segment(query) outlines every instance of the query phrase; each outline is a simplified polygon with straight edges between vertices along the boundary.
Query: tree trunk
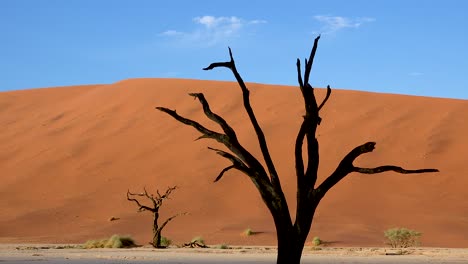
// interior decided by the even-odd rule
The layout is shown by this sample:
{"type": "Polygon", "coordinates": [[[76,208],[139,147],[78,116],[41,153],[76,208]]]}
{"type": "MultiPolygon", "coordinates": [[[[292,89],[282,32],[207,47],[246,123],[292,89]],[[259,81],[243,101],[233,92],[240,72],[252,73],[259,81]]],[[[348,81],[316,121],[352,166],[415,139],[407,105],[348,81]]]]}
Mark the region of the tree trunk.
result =
{"type": "Polygon", "coordinates": [[[310,230],[314,214],[316,209],[316,205],[302,201],[304,203],[300,203],[300,206],[305,206],[297,212],[296,221],[294,225],[290,221],[290,217],[282,216],[278,214],[274,217],[277,234],[278,247],[277,264],[300,264],[303,248],[310,230]]]}
{"type": "Polygon", "coordinates": [[[154,247],[157,248],[162,248],[161,243],[161,234],[160,229],[156,229],[156,231],[153,230],[153,242],[152,242],[154,247]]]}
{"type": "Polygon", "coordinates": [[[153,247],[158,248],[162,247],[161,246],[161,231],[158,226],[158,221],[159,215],[156,211],[153,216],[153,236],[152,243],[153,247]]]}
{"type": "Polygon", "coordinates": [[[277,264],[300,264],[301,257],[304,244],[304,242],[299,240],[293,229],[292,228],[284,232],[277,229],[278,235],[278,245],[277,264]]]}

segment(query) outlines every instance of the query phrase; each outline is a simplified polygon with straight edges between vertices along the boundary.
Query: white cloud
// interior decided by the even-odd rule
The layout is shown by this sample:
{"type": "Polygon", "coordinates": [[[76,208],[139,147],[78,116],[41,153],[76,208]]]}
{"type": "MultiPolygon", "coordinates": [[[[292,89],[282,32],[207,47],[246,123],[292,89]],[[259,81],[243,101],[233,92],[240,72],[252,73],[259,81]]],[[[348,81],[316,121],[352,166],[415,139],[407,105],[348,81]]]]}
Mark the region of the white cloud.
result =
{"type": "Polygon", "coordinates": [[[167,30],[161,33],[160,34],[160,35],[167,36],[175,36],[183,34],[184,33],[174,30],[167,30]]]}
{"type": "Polygon", "coordinates": [[[370,17],[350,18],[339,16],[317,15],[313,18],[318,21],[322,24],[322,27],[318,33],[327,34],[331,34],[336,32],[342,29],[349,28],[358,28],[365,23],[373,22],[376,19],[370,17]]]}
{"type": "Polygon", "coordinates": [[[197,23],[204,25],[209,28],[215,26],[219,21],[224,19],[224,17],[216,18],[212,16],[205,16],[201,17],[195,17],[193,20],[197,23]]]}
{"type": "Polygon", "coordinates": [[[240,36],[242,30],[249,25],[261,24],[268,23],[264,20],[245,20],[235,16],[226,17],[222,16],[218,17],[207,15],[193,18],[193,22],[197,25],[191,32],[184,32],[173,30],[168,30],[159,34],[160,36],[174,37],[185,43],[196,44],[200,44],[206,46],[211,46],[240,36]]]}
{"type": "Polygon", "coordinates": [[[218,28],[229,28],[233,29],[242,27],[241,26],[241,20],[237,17],[233,16],[229,17],[221,17],[207,16],[204,16],[200,17],[194,17],[193,21],[199,24],[203,25],[207,28],[211,29],[218,28]]]}

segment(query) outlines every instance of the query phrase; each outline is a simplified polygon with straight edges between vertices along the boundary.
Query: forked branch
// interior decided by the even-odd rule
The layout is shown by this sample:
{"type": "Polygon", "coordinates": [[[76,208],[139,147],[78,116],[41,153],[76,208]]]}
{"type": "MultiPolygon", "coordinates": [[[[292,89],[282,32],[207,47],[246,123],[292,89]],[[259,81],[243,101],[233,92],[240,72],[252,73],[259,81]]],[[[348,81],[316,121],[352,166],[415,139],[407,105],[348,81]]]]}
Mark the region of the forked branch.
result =
{"type": "MultiPolygon", "coordinates": [[[[190,95],[199,100],[203,107],[205,115],[210,119],[220,125],[226,134],[219,133],[211,130],[205,127],[199,123],[190,119],[180,116],[175,110],[171,110],[163,107],[156,107],[156,109],[168,114],[178,121],[185,124],[193,127],[201,133],[204,134],[197,139],[208,138],[214,139],[226,146],[235,155],[226,153],[226,152],[222,155],[220,150],[215,150],[220,155],[231,160],[236,168],[237,169],[247,174],[251,177],[258,177],[262,182],[266,182],[268,176],[260,162],[239,143],[235,132],[222,117],[212,112],[203,94],[199,93],[191,93],[190,95]],[[256,167],[258,171],[263,173],[261,173],[254,175],[248,173],[248,167],[256,167]]],[[[266,188],[269,186],[263,186],[266,188]]]]}
{"type": "Polygon", "coordinates": [[[161,201],[165,199],[169,199],[170,194],[179,187],[175,186],[172,186],[174,187],[168,187],[165,193],[166,194],[161,195],[159,192],[159,190],[157,190],[158,198],[159,199],[156,199],[161,201]]]}
{"type": "Polygon", "coordinates": [[[318,42],[320,38],[320,34],[319,36],[315,38],[313,47],[311,51],[311,53],[309,57],[309,60],[305,59],[306,64],[304,76],[304,84],[305,84],[309,83],[310,71],[311,73],[314,58],[315,58],[316,51],[318,46],[318,42]]]}
{"type": "MultiPolygon", "coordinates": [[[[152,208],[144,205],[139,202],[138,199],[134,198],[131,197],[134,196],[148,196],[144,194],[146,193],[140,193],[136,194],[137,193],[131,193],[128,189],[127,194],[127,200],[130,201],[135,202],[138,207],[139,207],[138,212],[141,212],[146,210],[149,211],[154,212],[155,210],[155,208],[152,208]]],[[[146,190],[144,191],[146,192],[146,190]]]]}
{"type": "Polygon", "coordinates": [[[353,164],[354,160],[361,155],[367,153],[372,152],[375,148],[376,142],[368,142],[355,148],[346,155],[340,163],[334,172],[315,190],[320,194],[321,198],[329,190],[340,181],[347,175],[352,172],[357,172],[367,174],[372,174],[381,173],[387,171],[392,171],[403,174],[427,173],[440,171],[436,169],[420,169],[412,170],[404,169],[400,167],[392,165],[386,165],[374,168],[365,168],[355,167],[353,164]]]}
{"type": "Polygon", "coordinates": [[[317,127],[321,122],[321,117],[319,116],[319,112],[330,98],[331,92],[330,86],[327,86],[327,92],[325,97],[319,106],[314,93],[314,88],[309,84],[309,80],[313,62],[316,52],[320,35],[315,40],[309,58],[305,60],[305,65],[304,78],[302,78],[301,63],[299,59],[296,61],[298,81],[304,101],[305,111],[304,119],[297,135],[295,143],[295,162],[297,181],[298,187],[306,184],[307,188],[313,189],[314,186],[317,179],[317,172],[319,161],[318,142],[316,138],[316,133],[317,127]],[[302,153],[303,145],[305,139],[307,139],[307,167],[304,169],[304,162],[302,153]]]}
{"type": "Polygon", "coordinates": [[[250,175],[248,166],[241,160],[230,153],[226,152],[225,151],[209,147],[208,146],[209,149],[214,151],[219,155],[231,161],[232,165],[225,168],[221,171],[214,181],[215,182],[219,181],[222,177],[224,173],[232,169],[236,169],[248,175],[250,175]]]}
{"type": "Polygon", "coordinates": [[[282,192],[277,172],[273,162],[267,145],[265,136],[257,120],[253,110],[250,103],[250,92],[244,82],[237,70],[231,49],[229,48],[230,62],[218,62],[210,64],[210,65],[202,70],[211,70],[218,67],[225,67],[230,69],[234,75],[242,91],[243,95],[243,99],[244,107],[248,115],[256,133],[262,154],[268,169],[272,183],[275,187],[277,191],[282,192]]]}
{"type": "Polygon", "coordinates": [[[190,93],[189,95],[194,97],[194,98],[199,100],[199,101],[202,105],[205,115],[211,120],[215,122],[219,125],[220,125],[223,130],[228,137],[237,141],[237,136],[235,132],[232,128],[233,127],[229,126],[225,119],[224,119],[220,116],[212,112],[208,103],[203,94],[204,93],[190,93]]]}

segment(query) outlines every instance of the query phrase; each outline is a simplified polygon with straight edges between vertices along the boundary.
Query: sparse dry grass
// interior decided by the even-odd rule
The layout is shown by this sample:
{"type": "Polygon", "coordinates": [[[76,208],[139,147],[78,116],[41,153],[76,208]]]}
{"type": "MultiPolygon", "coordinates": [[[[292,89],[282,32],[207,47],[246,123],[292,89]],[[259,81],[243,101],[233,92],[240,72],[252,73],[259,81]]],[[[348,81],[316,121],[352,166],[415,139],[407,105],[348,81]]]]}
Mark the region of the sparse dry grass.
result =
{"type": "Polygon", "coordinates": [[[126,248],[135,247],[137,246],[134,241],[130,236],[126,236],[114,235],[108,239],[94,240],[90,240],[86,242],[83,244],[83,248],[87,249],[98,248],[126,248]]]}

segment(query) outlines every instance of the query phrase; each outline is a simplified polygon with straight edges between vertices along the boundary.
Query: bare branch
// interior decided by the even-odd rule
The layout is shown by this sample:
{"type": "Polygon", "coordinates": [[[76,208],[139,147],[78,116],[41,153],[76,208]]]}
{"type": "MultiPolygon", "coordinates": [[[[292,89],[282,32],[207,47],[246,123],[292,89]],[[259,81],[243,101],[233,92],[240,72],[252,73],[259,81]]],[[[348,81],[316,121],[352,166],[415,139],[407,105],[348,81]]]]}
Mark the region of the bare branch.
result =
{"type": "Polygon", "coordinates": [[[144,197],[145,196],[149,199],[153,201],[154,201],[154,196],[151,194],[152,195],[148,194],[148,193],[145,186],[144,188],[143,186],[144,191],[143,195],[144,193],[144,197]]]}
{"type": "Polygon", "coordinates": [[[201,136],[195,139],[194,141],[197,141],[203,139],[207,139],[212,138],[206,135],[201,135],[201,136]]]}
{"type": "Polygon", "coordinates": [[[296,139],[295,146],[295,161],[296,175],[298,179],[298,186],[300,183],[299,179],[301,179],[304,175],[305,171],[304,170],[304,165],[302,153],[302,150],[304,138],[306,134],[307,127],[307,123],[304,121],[301,126],[296,139]]]}
{"type": "Polygon", "coordinates": [[[222,150],[217,149],[209,147],[208,146],[209,149],[214,151],[219,155],[229,160],[234,164],[230,166],[223,169],[214,181],[215,182],[219,181],[222,177],[224,173],[231,169],[237,169],[242,172],[246,173],[250,178],[251,176],[248,172],[249,169],[247,165],[240,160],[240,159],[229,153],[222,150]]]}
{"type": "Polygon", "coordinates": [[[232,166],[229,166],[223,169],[219,174],[214,181],[214,182],[218,182],[221,179],[225,172],[229,171],[228,170],[236,168],[236,166],[234,165],[230,165],[232,166]]]}
{"type": "Polygon", "coordinates": [[[132,193],[128,191],[127,193],[127,197],[128,195],[137,196],[145,196],[145,194],[143,193],[132,193]]]}
{"type": "Polygon", "coordinates": [[[355,167],[353,164],[354,160],[361,155],[367,153],[372,152],[375,148],[376,142],[368,142],[355,148],[345,156],[336,169],[316,190],[319,193],[321,197],[329,190],[347,175],[352,172],[358,172],[366,174],[374,174],[383,172],[388,171],[394,171],[398,173],[409,174],[415,173],[419,173],[438,172],[438,169],[427,169],[407,170],[397,166],[389,165],[382,166],[374,168],[365,168],[355,167]]]}
{"type": "Polygon", "coordinates": [[[424,173],[435,172],[439,172],[439,170],[435,169],[424,169],[408,170],[397,166],[389,165],[384,165],[386,166],[381,166],[374,168],[368,168],[354,167],[353,171],[365,174],[375,174],[384,172],[389,171],[393,171],[402,174],[411,174],[424,173]]]}
{"type": "Polygon", "coordinates": [[[309,78],[312,67],[313,62],[316,52],[318,46],[318,42],[320,38],[320,34],[319,36],[315,38],[313,48],[312,48],[310,56],[308,60],[306,58],[306,63],[304,77],[304,83],[306,86],[309,81],[309,78]]]}
{"type": "Polygon", "coordinates": [[[231,69],[231,62],[216,62],[218,63],[213,63],[208,66],[208,67],[202,69],[205,70],[211,70],[218,67],[225,67],[231,69]]]}
{"type": "Polygon", "coordinates": [[[203,107],[205,115],[210,119],[219,124],[225,132],[227,134],[222,134],[208,129],[203,126],[197,122],[180,116],[175,111],[165,108],[161,107],[157,107],[157,109],[164,112],[169,114],[177,120],[185,124],[189,125],[193,127],[203,134],[197,139],[207,138],[211,138],[223,144],[239,157],[239,159],[251,166],[261,166],[260,162],[252,155],[239,143],[235,132],[227,123],[223,118],[216,114],[211,111],[210,107],[203,94],[199,93],[194,93],[189,94],[199,100],[203,107]]]}
{"type": "Polygon", "coordinates": [[[157,110],[159,110],[168,114],[178,121],[182,123],[193,127],[201,133],[203,134],[202,138],[209,138],[214,139],[221,143],[225,142],[225,137],[226,135],[210,130],[203,126],[199,123],[190,119],[185,118],[177,114],[175,110],[171,110],[167,108],[161,107],[156,107],[157,110]]]}
{"type": "Polygon", "coordinates": [[[128,201],[132,201],[136,203],[139,208],[138,210],[139,212],[147,210],[153,212],[155,211],[155,209],[141,204],[137,199],[129,197],[132,196],[142,196],[145,194],[135,194],[131,193],[128,189],[127,194],[127,199],[128,201]]]}
{"type": "Polygon", "coordinates": [[[236,142],[237,141],[237,137],[235,132],[222,117],[212,112],[208,103],[203,94],[204,93],[190,93],[189,95],[199,100],[203,107],[204,112],[207,117],[211,120],[215,122],[219,125],[220,125],[223,130],[228,137],[232,138],[236,138],[236,142]]]}
{"type": "Polygon", "coordinates": [[[258,173],[254,176],[259,178],[255,180],[256,184],[265,185],[261,188],[271,193],[269,178],[260,162],[239,143],[233,129],[229,126],[225,120],[211,111],[207,102],[203,95],[194,93],[190,95],[193,96],[199,100],[203,106],[205,114],[212,120],[218,123],[228,135],[219,133],[208,129],[197,122],[183,117],[177,114],[176,111],[161,107],[155,107],[159,110],[168,114],[178,121],[185,124],[193,127],[203,134],[200,138],[211,138],[223,144],[234,153],[238,157],[234,157],[231,153],[231,158],[225,155],[221,155],[231,160],[236,167],[236,168],[250,176],[248,169],[250,167],[256,167],[258,173]],[[235,160],[234,162],[233,156],[235,160]]]}
{"type": "Polygon", "coordinates": [[[218,62],[212,63],[207,67],[202,69],[205,70],[211,70],[218,67],[224,67],[228,68],[232,70],[235,68],[235,65],[231,49],[232,48],[228,47],[230,58],[231,60],[228,62],[218,62]]]}
{"type": "Polygon", "coordinates": [[[318,108],[318,111],[322,110],[321,109],[327,101],[329,98],[331,94],[331,89],[329,85],[327,87],[327,92],[326,96],[318,108]]]}
{"type": "Polygon", "coordinates": [[[250,103],[250,92],[246,86],[242,78],[238,72],[236,68],[235,62],[232,53],[232,51],[229,47],[230,62],[218,63],[213,63],[205,69],[210,70],[217,67],[226,67],[230,69],[233,73],[242,91],[243,95],[243,100],[244,106],[256,133],[259,143],[261,151],[270,174],[271,180],[277,192],[281,193],[283,195],[277,172],[270,155],[266,141],[265,136],[257,120],[250,103]]]}
{"type": "Polygon", "coordinates": [[[232,162],[238,164],[239,164],[247,168],[248,166],[243,163],[243,161],[237,157],[232,154],[219,149],[214,148],[210,147],[207,148],[214,151],[217,153],[217,154],[228,159],[232,162]]]}
{"type": "Polygon", "coordinates": [[[170,217],[164,222],[163,223],[159,228],[159,230],[161,230],[172,220],[177,217],[182,215],[186,215],[187,214],[185,211],[184,213],[180,213],[172,216],[170,217]]]}
{"type": "Polygon", "coordinates": [[[169,199],[169,195],[175,190],[179,187],[176,186],[172,186],[174,187],[168,187],[164,195],[161,196],[161,194],[160,196],[158,191],[159,199],[163,200],[164,199],[169,199]]]}
{"type": "Polygon", "coordinates": [[[302,93],[304,93],[303,88],[304,90],[304,84],[302,79],[302,75],[301,68],[300,59],[298,58],[296,63],[298,76],[298,82],[302,93]]]}
{"type": "Polygon", "coordinates": [[[375,149],[375,142],[368,142],[357,147],[356,147],[345,156],[339,164],[333,173],[323,182],[319,186],[316,190],[322,196],[337,183],[342,179],[348,174],[353,171],[354,166],[352,164],[356,158],[362,154],[370,152],[375,149]]]}

